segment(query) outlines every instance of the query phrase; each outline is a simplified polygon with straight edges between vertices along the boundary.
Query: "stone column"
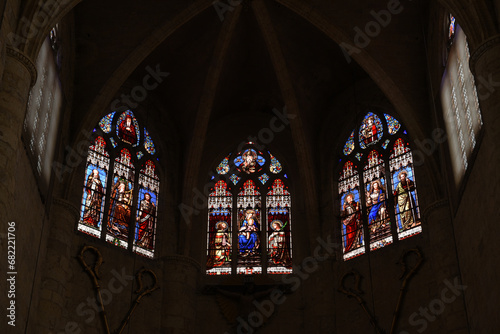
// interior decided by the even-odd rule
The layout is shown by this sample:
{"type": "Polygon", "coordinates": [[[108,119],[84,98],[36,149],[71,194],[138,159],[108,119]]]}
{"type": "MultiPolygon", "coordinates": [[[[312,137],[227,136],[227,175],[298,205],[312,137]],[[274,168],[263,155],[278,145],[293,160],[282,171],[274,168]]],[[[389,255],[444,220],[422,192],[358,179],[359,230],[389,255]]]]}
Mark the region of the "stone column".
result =
{"type": "Polygon", "coordinates": [[[164,279],[162,283],[163,299],[163,309],[162,328],[161,333],[192,334],[196,334],[196,284],[200,270],[200,265],[190,258],[182,256],[169,256],[164,258],[164,279]]]}
{"type": "Polygon", "coordinates": [[[500,175],[499,171],[500,159],[500,34],[488,39],[471,52],[470,66],[475,78],[483,121],[483,135],[478,142],[478,151],[467,179],[460,203],[454,218],[455,232],[463,284],[469,286],[465,292],[465,297],[471,332],[489,332],[497,330],[500,321],[488,305],[500,299],[500,290],[492,288],[496,286],[500,268],[498,264],[498,237],[500,233],[500,225],[497,218],[500,214],[500,175]]]}
{"type": "Polygon", "coordinates": [[[7,56],[5,60],[5,65],[3,73],[3,79],[0,86],[0,155],[2,158],[0,161],[0,222],[15,220],[15,212],[12,212],[13,205],[14,191],[16,184],[15,176],[16,164],[16,153],[22,146],[20,142],[22,128],[26,110],[29,88],[33,85],[36,80],[36,68],[33,62],[25,55],[19,51],[7,46],[6,51],[7,56]]]}
{"type": "Polygon", "coordinates": [[[42,243],[40,258],[38,265],[41,276],[35,283],[35,292],[32,303],[31,312],[34,318],[29,321],[28,333],[48,333],[57,329],[57,333],[71,327],[71,310],[67,309],[68,300],[72,294],[68,289],[68,284],[74,275],[75,257],[73,244],[74,240],[74,223],[78,218],[78,209],[70,203],[61,199],[54,199],[49,224],[42,243]]]}
{"type": "MultiPolygon", "coordinates": [[[[474,74],[480,102],[480,106],[483,118],[484,136],[481,146],[481,150],[487,150],[488,164],[498,167],[500,160],[500,147],[498,143],[500,132],[500,35],[496,35],[486,41],[472,52],[470,63],[471,69],[474,74]]],[[[493,186],[498,186],[500,177],[496,176],[496,180],[493,186]]]]}

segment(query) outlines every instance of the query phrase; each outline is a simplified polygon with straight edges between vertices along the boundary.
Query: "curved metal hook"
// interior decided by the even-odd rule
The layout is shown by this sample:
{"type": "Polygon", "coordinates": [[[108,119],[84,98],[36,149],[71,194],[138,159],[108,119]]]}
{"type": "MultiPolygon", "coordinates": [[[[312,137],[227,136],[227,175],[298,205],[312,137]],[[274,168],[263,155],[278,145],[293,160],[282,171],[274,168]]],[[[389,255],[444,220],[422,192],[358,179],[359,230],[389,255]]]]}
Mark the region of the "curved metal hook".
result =
{"type": "Polygon", "coordinates": [[[340,281],[340,286],[338,290],[343,293],[349,296],[351,296],[359,298],[362,293],[363,295],[363,291],[360,288],[361,275],[357,272],[353,270],[349,272],[345,273],[342,277],[340,281]],[[354,288],[346,288],[345,285],[345,281],[348,276],[354,276],[355,279],[354,288]]]}
{"type": "Polygon", "coordinates": [[[154,291],[158,289],[159,289],[159,287],[157,283],[157,279],[156,275],[152,270],[143,268],[136,274],[138,286],[136,293],[140,294],[137,300],[141,299],[144,296],[150,294],[154,291]],[[143,281],[142,281],[144,273],[149,273],[153,279],[153,283],[152,284],[149,288],[145,287],[143,291],[143,281]]]}
{"type": "Polygon", "coordinates": [[[85,245],[80,252],[78,256],[79,259],[82,265],[85,269],[88,272],[93,276],[94,280],[100,279],[99,274],[99,269],[103,262],[103,259],[101,254],[97,248],[93,246],[87,245],[85,245]],[[86,262],[84,258],[84,253],[87,251],[92,251],[96,254],[97,258],[93,268],[90,267],[86,262]]]}
{"type": "Polygon", "coordinates": [[[414,248],[403,252],[398,262],[397,263],[401,264],[402,268],[402,272],[399,278],[399,279],[403,279],[406,280],[411,277],[415,273],[422,263],[423,261],[423,257],[418,248],[414,248]],[[408,256],[412,253],[413,253],[417,255],[417,261],[415,265],[407,272],[408,264],[407,265],[407,260],[408,256]]]}

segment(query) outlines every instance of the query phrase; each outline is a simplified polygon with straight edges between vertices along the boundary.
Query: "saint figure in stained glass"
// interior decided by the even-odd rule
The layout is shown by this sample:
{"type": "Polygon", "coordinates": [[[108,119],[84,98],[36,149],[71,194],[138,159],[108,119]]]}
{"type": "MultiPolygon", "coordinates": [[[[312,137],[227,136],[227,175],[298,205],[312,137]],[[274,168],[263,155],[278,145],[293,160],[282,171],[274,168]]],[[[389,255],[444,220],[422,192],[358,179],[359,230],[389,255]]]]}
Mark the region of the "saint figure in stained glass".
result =
{"type": "Polygon", "coordinates": [[[406,170],[402,170],[398,176],[399,182],[394,192],[394,196],[396,197],[399,210],[402,227],[402,230],[406,230],[414,227],[416,222],[414,209],[415,205],[411,192],[415,191],[415,186],[413,181],[408,178],[408,174],[406,170]]]}
{"type": "Polygon", "coordinates": [[[86,184],[86,189],[87,195],[85,201],[85,207],[83,215],[83,220],[85,224],[95,227],[97,227],[100,220],[100,216],[103,196],[103,188],[98,169],[93,169],[90,175],[88,176],[86,184]]]}
{"type": "Polygon", "coordinates": [[[254,255],[257,250],[260,246],[259,229],[259,225],[256,219],[256,215],[254,210],[250,209],[245,211],[244,218],[241,222],[240,226],[238,240],[239,238],[239,251],[241,255],[245,257],[247,256],[254,255]]]}
{"type": "Polygon", "coordinates": [[[144,199],[140,203],[140,216],[137,218],[138,222],[138,227],[137,244],[139,247],[151,249],[153,248],[153,243],[154,223],[156,215],[156,208],[155,204],[151,200],[151,193],[144,193],[144,199]]]}
{"type": "Polygon", "coordinates": [[[341,216],[342,218],[342,223],[345,227],[344,249],[344,253],[347,253],[353,249],[358,248],[361,244],[362,237],[361,220],[360,206],[359,202],[355,202],[355,195],[351,192],[346,195],[342,208],[341,216]]]}
{"type": "Polygon", "coordinates": [[[377,136],[377,128],[375,124],[374,125],[374,121],[373,117],[368,117],[363,124],[361,134],[362,132],[363,138],[363,142],[367,145],[368,145],[376,140],[377,136]]]}
{"type": "Polygon", "coordinates": [[[122,139],[123,141],[132,145],[136,145],[137,141],[137,131],[136,126],[133,121],[132,115],[126,112],[125,117],[120,117],[120,118],[117,130],[118,137],[122,139]]]}
{"type": "Polygon", "coordinates": [[[255,172],[256,166],[257,153],[253,150],[248,150],[243,153],[242,158],[243,156],[243,161],[241,165],[241,169],[248,174],[253,173],[255,172]]]}
{"type": "Polygon", "coordinates": [[[366,198],[366,204],[368,211],[368,226],[370,230],[372,244],[371,249],[382,247],[390,241],[388,240],[379,241],[390,234],[390,230],[389,215],[386,206],[386,196],[387,198],[386,190],[381,181],[377,179],[368,184],[368,188],[366,198]]]}
{"type": "Polygon", "coordinates": [[[119,239],[126,240],[128,239],[128,228],[131,214],[132,194],[132,189],[127,180],[119,178],[113,186],[110,204],[109,217],[108,232],[119,239]]]}
{"type": "Polygon", "coordinates": [[[216,231],[217,231],[213,237],[209,246],[209,258],[207,262],[207,267],[211,268],[216,267],[222,266],[226,264],[230,261],[231,251],[231,243],[230,236],[228,232],[229,227],[227,221],[220,221],[215,225],[216,231]]]}
{"type": "Polygon", "coordinates": [[[291,269],[292,262],[289,249],[285,231],[284,230],[286,226],[282,221],[278,220],[273,220],[270,225],[273,231],[270,235],[268,245],[269,259],[272,263],[276,265],[280,265],[291,269]]]}

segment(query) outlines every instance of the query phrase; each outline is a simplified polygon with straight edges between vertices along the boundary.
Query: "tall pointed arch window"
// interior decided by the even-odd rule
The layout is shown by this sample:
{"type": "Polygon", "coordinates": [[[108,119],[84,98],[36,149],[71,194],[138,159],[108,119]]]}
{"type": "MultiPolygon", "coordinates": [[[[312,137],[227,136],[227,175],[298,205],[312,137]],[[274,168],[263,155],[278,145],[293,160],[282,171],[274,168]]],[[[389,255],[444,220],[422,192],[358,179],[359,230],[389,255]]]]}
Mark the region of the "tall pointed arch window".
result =
{"type": "Polygon", "coordinates": [[[343,257],[345,261],[370,251],[374,251],[391,244],[396,240],[401,240],[420,233],[422,229],[413,166],[413,158],[408,142],[407,132],[399,121],[391,115],[368,112],[346,141],[340,161],[340,171],[338,181],[340,224],[340,232],[343,248],[343,257]]]}
{"type": "Polygon", "coordinates": [[[34,166],[39,183],[43,192],[47,191],[50,180],[52,163],[54,156],[58,131],[58,127],[63,101],[62,90],[59,76],[58,67],[55,57],[55,50],[50,46],[54,45],[51,38],[47,37],[40,49],[36,61],[37,79],[29,93],[27,108],[23,126],[23,137],[29,155],[34,166]]]}
{"type": "Polygon", "coordinates": [[[208,203],[207,238],[207,256],[206,271],[207,275],[252,274],[286,274],[292,272],[292,247],[291,194],[287,186],[288,177],[277,157],[250,141],[239,151],[228,154],[216,167],[213,176],[214,186],[209,196],[208,203]]]}
{"type": "Polygon", "coordinates": [[[124,249],[130,249],[136,253],[149,258],[154,258],[157,213],[160,179],[158,175],[158,170],[155,145],[145,127],[141,128],[132,111],[128,110],[124,112],[113,112],[103,117],[94,130],[94,138],[89,150],[85,172],[84,185],[79,221],[77,225],[78,230],[94,237],[102,239],[124,249]],[[141,133],[145,134],[142,138],[141,133]]]}
{"type": "Polygon", "coordinates": [[[445,124],[448,135],[448,141],[450,150],[451,160],[455,184],[459,186],[465,173],[469,167],[471,155],[475,148],[477,143],[479,133],[482,126],[482,119],[474,77],[471,72],[469,66],[470,55],[466,35],[451,15],[449,39],[450,38],[452,42],[441,87],[441,99],[445,124]]]}

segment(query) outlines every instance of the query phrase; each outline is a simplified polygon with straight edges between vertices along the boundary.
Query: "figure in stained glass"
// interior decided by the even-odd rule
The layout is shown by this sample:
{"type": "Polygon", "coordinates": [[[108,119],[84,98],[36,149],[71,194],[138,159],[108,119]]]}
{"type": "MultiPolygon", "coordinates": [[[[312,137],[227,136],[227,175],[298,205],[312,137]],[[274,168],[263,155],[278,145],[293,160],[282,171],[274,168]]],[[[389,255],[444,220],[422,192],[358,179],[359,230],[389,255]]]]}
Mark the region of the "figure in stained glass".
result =
{"type": "Polygon", "coordinates": [[[256,171],[256,167],[257,153],[253,150],[247,150],[242,154],[243,160],[241,167],[242,171],[248,174],[253,173],[256,171]]]}
{"type": "Polygon", "coordinates": [[[103,188],[102,183],[100,179],[99,173],[97,169],[93,169],[90,175],[88,176],[85,190],[87,193],[85,204],[85,207],[83,215],[83,220],[86,224],[97,228],[100,220],[100,215],[102,203],[103,193],[103,188]]]}
{"type": "Polygon", "coordinates": [[[377,140],[377,126],[375,125],[374,118],[373,116],[370,116],[364,120],[362,125],[361,128],[362,139],[365,145],[369,145],[377,140]]]}
{"type": "Polygon", "coordinates": [[[155,204],[151,200],[151,194],[147,193],[144,193],[144,199],[140,203],[140,215],[141,216],[137,217],[138,226],[137,245],[144,248],[153,249],[154,223],[156,213],[156,208],[155,204]]]}
{"type": "Polygon", "coordinates": [[[115,183],[112,189],[112,193],[110,205],[109,216],[108,232],[115,236],[117,238],[127,240],[128,236],[128,230],[131,212],[132,196],[132,190],[128,181],[120,177],[115,183]]]}
{"type": "Polygon", "coordinates": [[[415,186],[413,181],[408,178],[408,174],[406,170],[402,170],[398,176],[399,182],[394,192],[394,196],[396,197],[400,215],[402,230],[406,230],[411,228],[416,225],[415,209],[415,204],[411,193],[415,190],[415,186]]]}
{"type": "Polygon", "coordinates": [[[360,207],[359,203],[355,201],[355,195],[351,192],[346,195],[341,214],[343,224],[346,230],[344,244],[344,253],[346,253],[353,249],[357,248],[360,244],[362,236],[360,207]]]}
{"type": "Polygon", "coordinates": [[[118,126],[118,135],[123,141],[132,145],[136,143],[137,141],[137,130],[134,124],[133,123],[131,115],[127,114],[123,120],[122,120],[118,126]]]}
{"type": "Polygon", "coordinates": [[[228,232],[229,227],[227,221],[219,221],[215,226],[217,232],[215,234],[210,242],[209,249],[209,257],[207,261],[207,268],[219,267],[229,262],[231,254],[231,243],[230,236],[228,232]]]}
{"type": "Polygon", "coordinates": [[[259,232],[259,225],[256,219],[254,210],[250,209],[245,211],[244,218],[240,224],[239,235],[239,253],[243,256],[253,255],[260,245],[259,232]]]}
{"type": "MultiPolygon", "coordinates": [[[[286,226],[279,220],[273,220],[270,225],[273,231],[270,235],[268,244],[269,260],[274,264],[283,266],[291,269],[292,262],[288,245],[286,238],[286,234],[284,230],[286,226]]],[[[288,222],[284,223],[287,224],[288,222]]]]}
{"type": "Polygon", "coordinates": [[[369,210],[368,219],[368,223],[372,233],[376,233],[380,231],[385,229],[389,224],[386,224],[387,214],[385,202],[386,197],[386,193],[385,189],[380,180],[375,180],[370,183],[366,198],[366,203],[369,210]]]}

